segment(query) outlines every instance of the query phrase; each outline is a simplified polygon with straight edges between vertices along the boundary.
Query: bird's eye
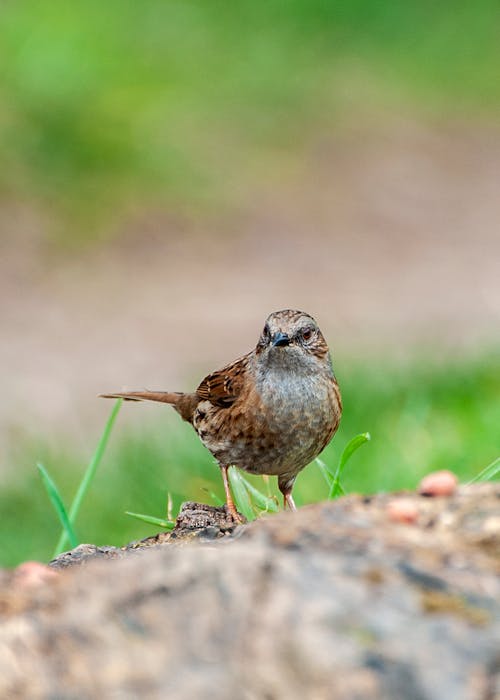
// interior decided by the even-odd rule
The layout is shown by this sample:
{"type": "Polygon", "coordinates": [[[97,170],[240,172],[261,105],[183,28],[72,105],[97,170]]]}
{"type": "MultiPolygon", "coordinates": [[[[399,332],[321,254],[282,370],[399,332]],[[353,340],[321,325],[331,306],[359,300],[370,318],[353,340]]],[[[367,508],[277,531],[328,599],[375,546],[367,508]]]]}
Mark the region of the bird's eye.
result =
{"type": "Polygon", "coordinates": [[[266,324],[262,332],[262,338],[265,340],[269,340],[270,336],[270,331],[268,325],[266,324]]]}
{"type": "Polygon", "coordinates": [[[308,341],[313,337],[314,333],[313,329],[311,328],[307,328],[302,331],[301,336],[302,334],[302,339],[307,342],[308,341]]]}

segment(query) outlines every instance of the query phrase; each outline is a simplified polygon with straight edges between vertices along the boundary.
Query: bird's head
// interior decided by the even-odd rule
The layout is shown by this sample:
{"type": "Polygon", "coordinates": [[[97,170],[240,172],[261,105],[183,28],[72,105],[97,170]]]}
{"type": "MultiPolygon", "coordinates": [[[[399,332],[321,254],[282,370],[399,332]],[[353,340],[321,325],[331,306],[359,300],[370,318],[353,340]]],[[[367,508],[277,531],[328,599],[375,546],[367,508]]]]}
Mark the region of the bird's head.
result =
{"type": "Polygon", "coordinates": [[[302,365],[311,366],[326,362],[330,363],[328,346],[314,318],[305,312],[287,309],[275,312],[269,315],[256,348],[256,353],[260,361],[270,365],[291,368],[302,365]]]}

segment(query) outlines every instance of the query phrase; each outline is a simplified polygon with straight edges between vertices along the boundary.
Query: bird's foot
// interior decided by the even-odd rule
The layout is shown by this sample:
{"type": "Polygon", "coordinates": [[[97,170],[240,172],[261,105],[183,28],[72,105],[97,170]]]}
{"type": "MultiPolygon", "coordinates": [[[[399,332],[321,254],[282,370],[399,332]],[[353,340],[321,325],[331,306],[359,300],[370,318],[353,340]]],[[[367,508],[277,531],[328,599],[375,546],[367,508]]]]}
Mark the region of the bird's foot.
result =
{"type": "Polygon", "coordinates": [[[233,503],[225,503],[225,509],[228,514],[236,524],[244,524],[248,521],[244,516],[237,511],[233,503]]]}

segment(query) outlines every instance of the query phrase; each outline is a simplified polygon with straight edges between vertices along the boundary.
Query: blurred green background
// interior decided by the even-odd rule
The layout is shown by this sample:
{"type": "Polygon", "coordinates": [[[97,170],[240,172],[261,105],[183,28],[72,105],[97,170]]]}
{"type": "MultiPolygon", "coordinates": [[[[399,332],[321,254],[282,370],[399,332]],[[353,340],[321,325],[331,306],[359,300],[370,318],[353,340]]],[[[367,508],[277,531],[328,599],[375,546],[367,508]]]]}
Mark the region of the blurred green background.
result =
{"type": "Polygon", "coordinates": [[[230,3],[222,2],[89,2],[70,5],[56,1],[49,4],[29,1],[5,4],[0,17],[2,81],[2,188],[13,195],[33,197],[73,220],[61,230],[64,237],[96,233],[107,219],[127,217],[130,197],[173,203],[197,212],[232,201],[234,178],[242,178],[241,188],[277,150],[298,148],[312,130],[336,123],[347,112],[372,109],[374,105],[409,104],[413,109],[449,115],[457,112],[486,114],[500,106],[498,19],[498,4],[492,1],[443,3],[331,2],[304,0],[230,3]]]}
{"type": "MultiPolygon", "coordinates": [[[[500,56],[497,2],[367,2],[169,2],[27,2],[5,3],[0,11],[0,276],[2,343],[0,358],[4,396],[1,418],[0,564],[10,565],[27,558],[49,558],[59,529],[34,465],[43,460],[69,502],[111,407],[94,398],[101,391],[129,386],[186,389],[254,344],[267,313],[282,307],[302,307],[316,316],[332,345],[346,408],[340,430],[324,457],[332,465],[350,436],[368,430],[374,439],[352,459],[345,486],[360,492],[413,487],[429,469],[450,468],[467,480],[500,453],[500,284],[495,266],[499,254],[500,56]]],[[[125,405],[121,413],[107,454],[76,528],[82,541],[119,544],[153,531],[123,515],[125,509],[164,516],[167,489],[173,493],[176,508],[183,499],[209,499],[208,490],[221,494],[218,471],[190,428],[165,408],[125,405]]],[[[302,473],[295,493],[302,504],[325,497],[325,489],[316,466],[302,473]]]]}

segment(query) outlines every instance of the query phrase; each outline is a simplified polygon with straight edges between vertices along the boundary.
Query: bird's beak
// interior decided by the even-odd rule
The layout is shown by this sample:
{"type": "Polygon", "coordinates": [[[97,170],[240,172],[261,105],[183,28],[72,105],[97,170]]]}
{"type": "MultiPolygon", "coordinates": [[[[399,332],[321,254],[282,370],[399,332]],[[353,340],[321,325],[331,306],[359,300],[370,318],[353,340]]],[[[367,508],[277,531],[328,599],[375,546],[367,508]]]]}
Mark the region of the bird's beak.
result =
{"type": "Polygon", "coordinates": [[[285,346],[289,345],[290,341],[290,339],[288,335],[284,333],[280,332],[278,332],[273,336],[272,341],[272,345],[273,347],[278,346],[278,347],[285,346]]]}

